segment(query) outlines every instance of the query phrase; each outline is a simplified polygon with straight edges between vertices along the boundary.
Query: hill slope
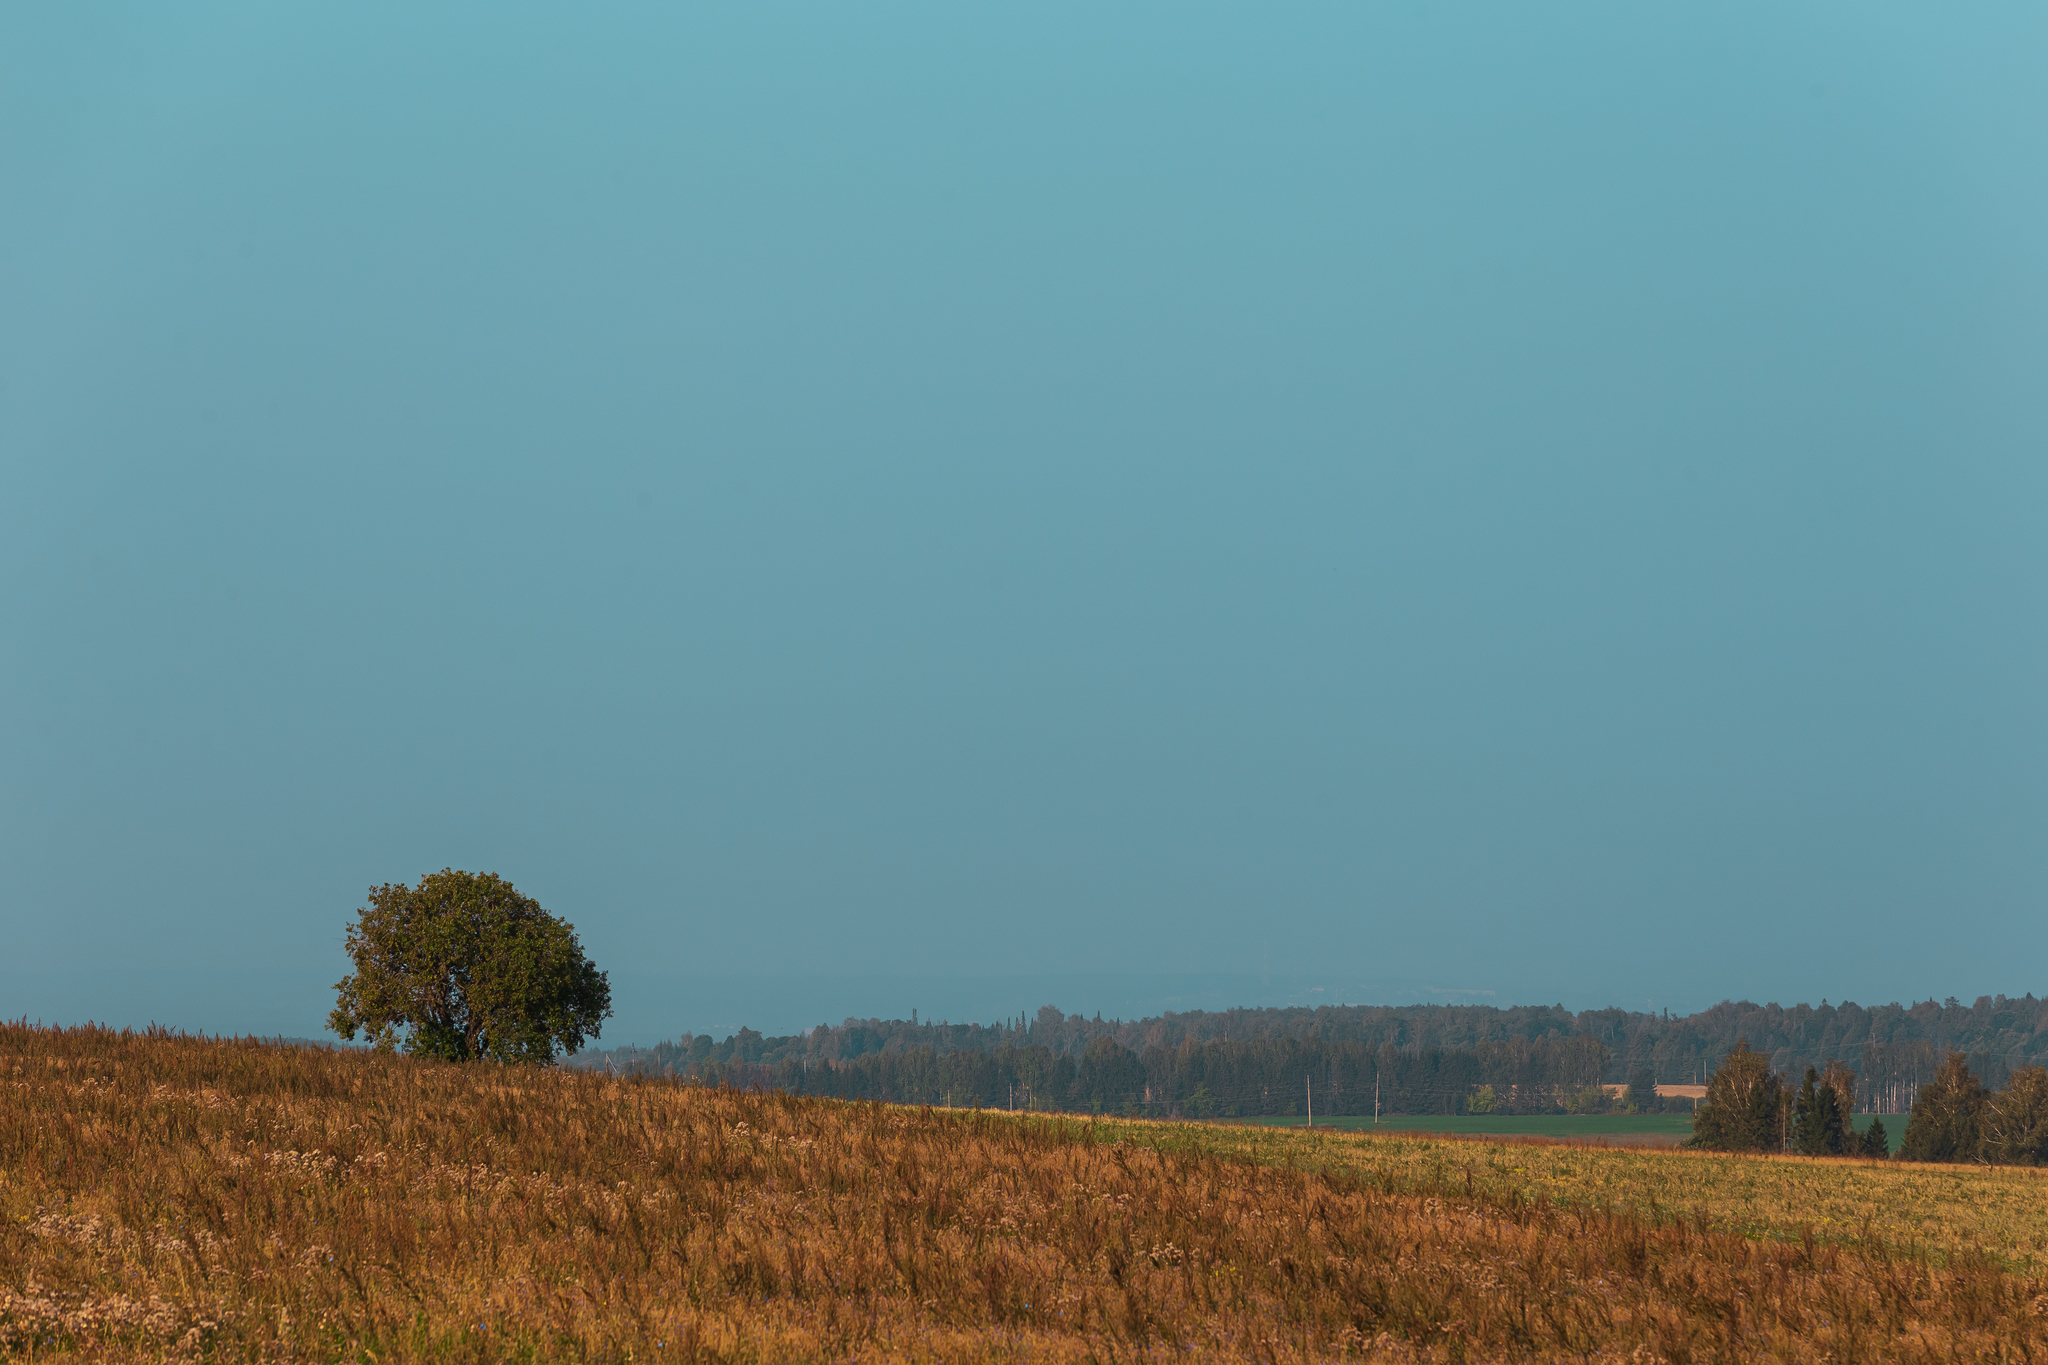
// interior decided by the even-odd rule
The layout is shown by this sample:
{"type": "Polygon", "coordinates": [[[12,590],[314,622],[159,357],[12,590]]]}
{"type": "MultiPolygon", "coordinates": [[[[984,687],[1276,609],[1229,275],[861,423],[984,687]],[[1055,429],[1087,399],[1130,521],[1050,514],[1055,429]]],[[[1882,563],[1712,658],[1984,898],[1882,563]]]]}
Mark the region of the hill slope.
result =
{"type": "Polygon", "coordinates": [[[1170,1356],[1197,1360],[1731,1358],[1902,1360],[2048,1351],[2048,1325],[2027,1310],[2042,1288],[1968,1256],[1941,1268],[1874,1248],[1753,1240],[1703,1227],[1441,1184],[1436,1190],[1221,1156],[1199,1148],[1200,1129],[1131,1127],[1115,1142],[1092,1124],[844,1104],[531,1069],[454,1065],[235,1042],[3,1026],[0,1064],[11,1098],[0,1110],[0,1349],[39,1359],[164,1360],[818,1359],[1046,1361],[1170,1356]]]}

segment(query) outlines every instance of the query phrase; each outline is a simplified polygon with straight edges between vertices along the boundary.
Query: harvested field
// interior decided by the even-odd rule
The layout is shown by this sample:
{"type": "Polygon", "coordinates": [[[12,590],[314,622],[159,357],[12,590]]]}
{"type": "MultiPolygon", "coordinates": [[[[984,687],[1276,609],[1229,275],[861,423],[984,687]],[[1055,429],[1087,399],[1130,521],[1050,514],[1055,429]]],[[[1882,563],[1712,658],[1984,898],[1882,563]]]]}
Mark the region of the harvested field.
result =
{"type": "MultiPolygon", "coordinates": [[[[165,1360],[1385,1360],[2025,1360],[2048,1351],[2045,1286],[1976,1255],[1920,1260],[1871,1239],[1855,1246],[1745,1238],[1697,1221],[1532,1198],[1510,1172],[1471,1189],[1429,1149],[1479,1147],[1411,1139],[1401,1161],[1289,1144],[1296,1135],[1210,1129],[1267,1143],[1255,1152],[1200,1150],[1179,1127],[1097,1125],[735,1094],[550,1071],[451,1065],[166,1037],[0,1027],[0,1350],[25,1359],[165,1360]]],[[[1625,1161],[1672,1158],[1527,1146],[1506,1150],[1625,1161]]]]}

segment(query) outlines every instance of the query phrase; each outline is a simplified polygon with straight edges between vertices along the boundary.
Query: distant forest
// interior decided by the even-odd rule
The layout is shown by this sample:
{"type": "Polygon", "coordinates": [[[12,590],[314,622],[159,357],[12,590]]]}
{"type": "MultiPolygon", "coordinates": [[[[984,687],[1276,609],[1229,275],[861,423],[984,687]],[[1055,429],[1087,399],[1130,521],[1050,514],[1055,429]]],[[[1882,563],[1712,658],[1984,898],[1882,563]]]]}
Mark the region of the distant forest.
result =
{"type": "Polygon", "coordinates": [[[1441,1113],[1589,1111],[1624,1103],[1600,1087],[1635,1082],[1637,1107],[1651,1107],[1642,1084],[1702,1082],[1739,1039],[1770,1057],[1773,1068],[1793,1077],[1838,1058],[1857,1073],[1856,1108],[1900,1112],[1950,1049],[1966,1052],[1972,1069],[1995,1089],[2020,1064],[2048,1062],[2048,1003],[2029,996],[1882,1006],[1726,1003],[1686,1017],[1608,1009],[1575,1013],[1559,1007],[1334,1006],[1195,1012],[1131,1021],[1065,1015],[1053,1006],[995,1025],[854,1018],[784,1038],[743,1029],[721,1041],[705,1035],[653,1047],[584,1052],[570,1065],[726,1085],[900,1103],[1204,1117],[1304,1114],[1311,1100],[1318,1115],[1441,1113]]]}

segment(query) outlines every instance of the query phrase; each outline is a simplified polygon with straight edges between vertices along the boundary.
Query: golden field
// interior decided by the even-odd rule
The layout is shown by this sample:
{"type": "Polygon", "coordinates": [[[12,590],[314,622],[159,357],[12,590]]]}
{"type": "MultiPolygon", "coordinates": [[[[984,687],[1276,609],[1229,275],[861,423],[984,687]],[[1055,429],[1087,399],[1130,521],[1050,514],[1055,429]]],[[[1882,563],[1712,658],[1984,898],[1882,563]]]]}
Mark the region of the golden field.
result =
{"type": "Polygon", "coordinates": [[[1831,1243],[1880,1242],[1895,1252],[1945,1259],[1987,1253],[2008,1269],[2031,1275],[2048,1274],[2048,1169],[1942,1165],[1783,1156],[1736,1156],[1665,1149],[1542,1141],[1202,1125],[1115,1124],[1103,1129],[1175,1147],[1352,1176],[1384,1189],[1464,1194],[1488,1200],[1547,1200],[1566,1208],[1618,1209],[1658,1219],[1678,1218],[1749,1236],[1796,1240],[1809,1235],[1831,1243]]]}
{"type": "MultiPolygon", "coordinates": [[[[1509,1147],[1491,1183],[1443,1160],[1483,1146],[1283,1134],[1051,1121],[740,1094],[547,1070],[455,1065],[169,1037],[2,1026],[0,1056],[0,1350],[22,1360],[335,1360],[1404,1361],[2029,1360],[2048,1356],[2048,1286],[1967,1250],[1931,1259],[1871,1236],[1853,1243],[1744,1237],[1714,1223],[1559,1197],[1532,1178],[1534,1161],[1639,1160],[1650,1154],[1509,1147]]],[[[1560,1163],[1541,1180],[1597,1179],[1560,1163]]]]}

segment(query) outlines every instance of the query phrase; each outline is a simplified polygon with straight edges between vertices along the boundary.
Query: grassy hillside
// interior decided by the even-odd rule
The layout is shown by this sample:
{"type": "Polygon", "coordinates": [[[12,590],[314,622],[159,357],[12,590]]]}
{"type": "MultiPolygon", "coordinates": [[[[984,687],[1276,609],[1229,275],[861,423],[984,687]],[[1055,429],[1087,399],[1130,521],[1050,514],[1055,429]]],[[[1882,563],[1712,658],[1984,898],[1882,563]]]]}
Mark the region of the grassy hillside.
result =
{"type": "Polygon", "coordinates": [[[1218,1155],[1344,1175],[1385,1190],[1465,1193],[1483,1202],[1546,1201],[1562,1208],[1615,1209],[1654,1219],[1673,1219],[1747,1236],[1856,1246],[1943,1262],[1985,1255],[2024,1276],[2048,1276],[2048,1169],[1921,1165],[1892,1161],[1742,1156],[1423,1133],[1369,1134],[1246,1125],[1119,1125],[1102,1129],[1218,1155]]]}
{"type": "Polygon", "coordinates": [[[1887,1198],[1934,1194],[1970,1228],[2009,1229],[2008,1172],[1941,1172],[1185,1125],[1111,1125],[755,1096],[552,1071],[471,1067],[233,1043],[0,1026],[0,1350],[23,1359],[167,1360],[1189,1360],[1986,1359],[2048,1351],[2044,1287],[1975,1254],[1920,1259],[1879,1239],[1759,1241],[1702,1219],[1651,1218],[1607,1188],[1682,1190],[1751,1186],[1765,1207],[1791,1189],[1884,1179],[1887,1198]]]}
{"type": "MultiPolygon", "coordinates": [[[[1692,1134],[1691,1114],[1591,1114],[1587,1115],[1472,1115],[1438,1116],[1386,1115],[1376,1122],[1372,1116],[1317,1116],[1313,1128],[1365,1134],[1417,1132],[1480,1136],[1532,1136],[1566,1140],[1629,1136],[1650,1136],[1682,1140],[1692,1134]]],[[[1235,1121],[1264,1127],[1305,1128],[1303,1117],[1266,1117],[1235,1121]]]]}
{"type": "MultiPolygon", "coordinates": [[[[1315,1128],[1362,1133],[1418,1132],[1470,1136],[1518,1136],[1570,1140],[1602,1140],[1648,1138],[1682,1141],[1692,1135],[1691,1113],[1577,1115],[1483,1115],[1437,1116],[1387,1115],[1376,1121],[1370,1116],[1317,1117],[1315,1128]]],[[[1890,1151],[1896,1152],[1901,1144],[1908,1117],[1903,1114],[1883,1114],[1890,1151]]],[[[1232,1121],[1267,1127],[1305,1127],[1303,1118],[1264,1116],[1232,1121]]],[[[1867,1130],[1877,1115],[1858,1114],[1851,1116],[1851,1125],[1858,1134],[1867,1130]]]]}

